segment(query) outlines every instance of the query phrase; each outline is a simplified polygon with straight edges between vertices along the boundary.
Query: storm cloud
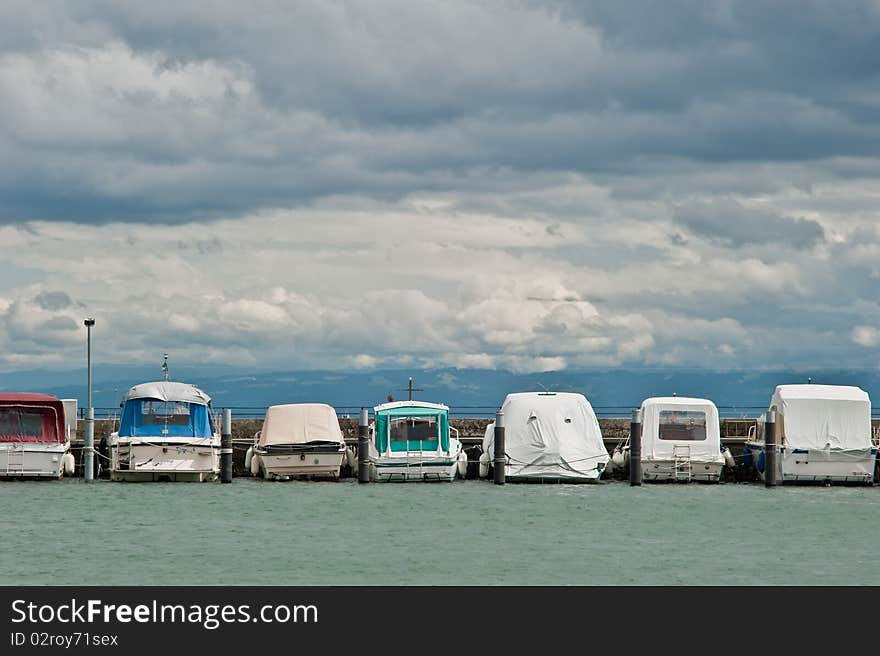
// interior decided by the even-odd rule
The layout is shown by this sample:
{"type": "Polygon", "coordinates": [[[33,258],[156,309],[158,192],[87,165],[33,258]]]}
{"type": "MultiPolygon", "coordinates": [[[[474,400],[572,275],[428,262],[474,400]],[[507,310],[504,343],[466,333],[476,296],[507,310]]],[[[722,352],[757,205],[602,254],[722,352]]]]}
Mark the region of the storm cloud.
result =
{"type": "Polygon", "coordinates": [[[73,301],[66,293],[58,291],[42,291],[34,298],[34,302],[40,307],[47,310],[55,310],[67,308],[73,305],[73,301]]]}
{"type": "Polygon", "coordinates": [[[499,173],[516,172],[512,183],[529,174],[637,176],[658,160],[707,163],[821,160],[873,156],[880,145],[875,89],[880,62],[876,39],[880,17],[875,3],[849,3],[847,11],[830,11],[826,5],[672,2],[655,9],[623,3],[406,3],[275,3],[157,2],[142,6],[88,1],[50,3],[39,8],[13,2],[0,15],[5,48],[0,57],[2,183],[0,220],[155,221],[175,222],[220,218],[352,192],[391,200],[415,192],[483,191],[499,173]]]}
{"type": "Polygon", "coordinates": [[[735,246],[768,242],[788,244],[796,248],[808,248],[821,242],[824,237],[823,227],[817,221],[787,217],[778,213],[764,209],[748,208],[737,202],[722,199],[708,202],[690,204],[675,208],[677,222],[708,239],[735,246]]]}

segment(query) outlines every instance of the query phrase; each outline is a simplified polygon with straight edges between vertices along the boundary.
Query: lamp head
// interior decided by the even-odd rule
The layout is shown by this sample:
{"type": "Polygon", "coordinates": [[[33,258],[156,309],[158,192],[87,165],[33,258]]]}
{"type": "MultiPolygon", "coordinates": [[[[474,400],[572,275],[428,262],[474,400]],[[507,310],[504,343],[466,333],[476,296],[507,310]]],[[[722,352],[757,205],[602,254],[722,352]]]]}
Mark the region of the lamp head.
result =
{"type": "Polygon", "coordinates": [[[84,320],[84,325],[88,327],[95,325],[95,319],[90,317],[84,320]]]}

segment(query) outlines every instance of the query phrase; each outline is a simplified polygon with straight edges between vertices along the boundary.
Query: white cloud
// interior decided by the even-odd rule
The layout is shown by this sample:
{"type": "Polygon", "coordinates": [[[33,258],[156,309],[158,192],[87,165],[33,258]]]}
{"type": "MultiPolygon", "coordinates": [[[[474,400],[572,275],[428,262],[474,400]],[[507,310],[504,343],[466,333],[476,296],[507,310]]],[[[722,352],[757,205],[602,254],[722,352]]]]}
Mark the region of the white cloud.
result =
{"type": "MultiPolygon", "coordinates": [[[[236,220],[174,226],[122,225],[91,226],[41,223],[1,228],[0,257],[8,270],[38,267],[44,281],[5,291],[0,308],[0,318],[8,328],[3,343],[6,365],[44,361],[46,348],[53,348],[57,362],[78,361],[82,337],[66,320],[78,323],[86,313],[99,316],[100,358],[115,362],[155,359],[157,352],[190,347],[211,361],[328,368],[392,366],[408,360],[432,366],[500,367],[533,372],[549,366],[608,366],[637,362],[695,366],[737,365],[770,359],[785,341],[778,312],[750,315],[749,304],[804,305],[830,299],[825,290],[836,267],[853,261],[775,246],[773,259],[751,250],[741,254],[704,241],[681,245],[629,239],[613,229],[629,204],[611,200],[586,223],[460,211],[475,198],[458,194],[427,210],[407,198],[395,203],[370,202],[370,210],[349,209],[346,202],[299,210],[277,210],[236,220]],[[558,226],[573,239],[560,239],[545,227],[558,226]],[[70,306],[55,310],[45,309],[62,303],[69,296],[70,306]]],[[[626,219],[633,234],[667,235],[663,226],[648,219],[626,219]]],[[[817,353],[828,347],[822,325],[814,326],[812,349],[817,353]]],[[[507,202],[513,216],[525,196],[518,191],[507,202]]],[[[864,243],[844,241],[838,248],[863,248],[864,243]]],[[[854,342],[870,340],[863,331],[854,333],[854,342]]],[[[871,305],[850,310],[868,316],[871,305]]]]}
{"type": "Polygon", "coordinates": [[[860,346],[868,348],[874,348],[880,346],[880,329],[872,326],[858,326],[853,329],[851,338],[854,343],[860,346]]]}
{"type": "Polygon", "coordinates": [[[362,353],[355,356],[352,361],[352,366],[357,369],[368,369],[375,368],[379,361],[379,359],[371,355],[362,353]]]}

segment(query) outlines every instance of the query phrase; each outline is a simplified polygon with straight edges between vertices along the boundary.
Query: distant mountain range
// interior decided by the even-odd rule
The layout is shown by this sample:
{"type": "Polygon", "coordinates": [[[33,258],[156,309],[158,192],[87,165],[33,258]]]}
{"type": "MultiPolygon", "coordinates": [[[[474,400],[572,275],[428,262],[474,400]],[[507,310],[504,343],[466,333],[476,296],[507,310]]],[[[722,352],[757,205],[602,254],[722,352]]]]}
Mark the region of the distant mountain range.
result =
{"type": "MultiPolygon", "coordinates": [[[[314,371],[253,371],[225,366],[176,365],[171,368],[172,379],[196,384],[213,397],[212,407],[235,407],[237,416],[260,416],[267,405],[300,402],[326,402],[345,413],[384,402],[390,394],[397,400],[406,399],[408,377],[413,376],[416,399],[444,402],[459,416],[488,416],[500,405],[507,393],[519,391],[573,391],[585,394],[600,416],[628,416],[628,411],[649,396],[671,395],[707,397],[716,403],[724,416],[754,416],[767,405],[775,385],[787,383],[806,383],[810,376],[814,383],[858,385],[880,404],[880,370],[865,370],[800,372],[792,371],[722,371],[632,368],[573,370],[527,374],[493,370],[470,369],[314,371]]],[[[34,370],[0,374],[0,391],[38,391],[78,400],[81,408],[86,405],[86,373],[84,369],[56,371],[34,370]]],[[[93,401],[96,409],[116,409],[128,388],[137,383],[162,379],[159,366],[98,365],[93,368],[93,401]]]]}

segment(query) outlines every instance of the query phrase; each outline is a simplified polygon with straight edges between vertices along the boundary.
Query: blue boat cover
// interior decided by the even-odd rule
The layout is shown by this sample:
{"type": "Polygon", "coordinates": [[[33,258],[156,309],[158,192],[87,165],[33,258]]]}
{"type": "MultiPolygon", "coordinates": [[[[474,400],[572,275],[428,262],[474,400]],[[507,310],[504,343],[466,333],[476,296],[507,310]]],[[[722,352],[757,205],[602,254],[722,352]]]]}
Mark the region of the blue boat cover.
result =
{"type": "Polygon", "coordinates": [[[124,406],[119,432],[120,437],[193,437],[197,438],[212,437],[214,433],[212,426],[208,407],[202,404],[144,398],[128,399],[124,406]]]}

